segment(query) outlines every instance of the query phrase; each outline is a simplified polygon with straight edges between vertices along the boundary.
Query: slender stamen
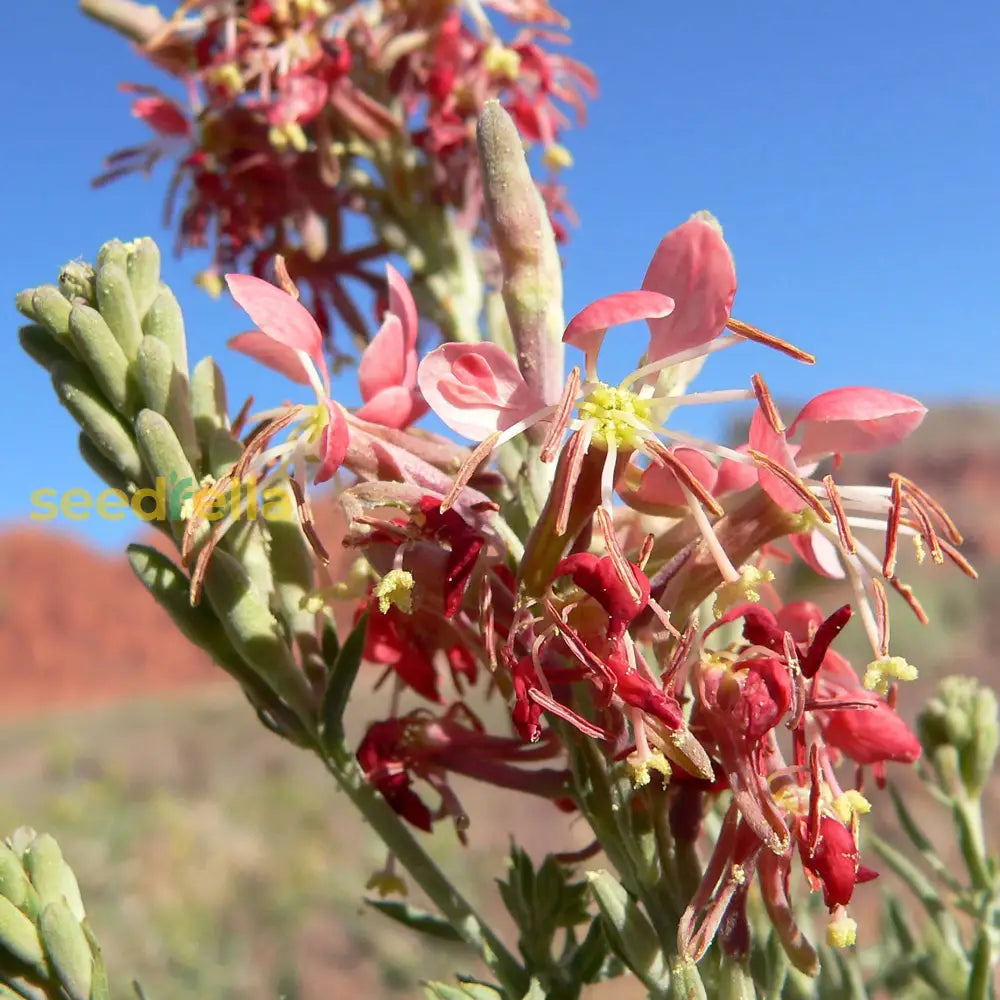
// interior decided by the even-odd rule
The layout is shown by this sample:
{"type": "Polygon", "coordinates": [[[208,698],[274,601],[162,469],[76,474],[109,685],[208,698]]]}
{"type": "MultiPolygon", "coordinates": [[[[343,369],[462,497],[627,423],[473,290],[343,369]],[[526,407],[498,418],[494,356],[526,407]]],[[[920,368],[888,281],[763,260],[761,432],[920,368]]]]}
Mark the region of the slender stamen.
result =
{"type": "Polygon", "coordinates": [[[731,562],[706,515],[704,510],[690,490],[685,485],[680,484],[690,511],[713,560],[716,564],[725,583],[730,584],[737,584],[741,579],[741,575],[731,562]]]}
{"type": "Polygon", "coordinates": [[[928,493],[907,477],[893,473],[890,478],[898,480],[907,493],[917,497],[925,507],[930,509],[938,517],[953,545],[962,545],[963,537],[950,517],[941,504],[928,493]]]}
{"type": "Polygon", "coordinates": [[[484,577],[480,592],[480,633],[484,640],[488,662],[491,672],[495,674],[498,666],[492,587],[488,578],[484,577]]]}
{"type": "Polygon", "coordinates": [[[597,520],[603,536],[608,554],[612,560],[612,564],[620,580],[627,588],[632,599],[638,602],[642,596],[635,574],[621,547],[616,534],[610,510],[602,505],[596,512],[597,520]]]}
{"type": "Polygon", "coordinates": [[[659,464],[666,466],[671,470],[678,480],[680,485],[696,497],[699,503],[705,507],[713,514],[718,517],[723,516],[724,510],[718,502],[684,463],[658,441],[653,438],[643,442],[640,449],[659,464]]]}
{"type": "Polygon", "coordinates": [[[304,534],[314,552],[324,565],[329,563],[330,557],[318,534],[306,493],[297,477],[291,477],[289,482],[296,501],[298,517],[304,534]]]}
{"type": "Polygon", "coordinates": [[[664,627],[667,633],[675,639],[679,639],[683,636],[678,629],[673,624],[670,617],[670,613],[663,608],[658,602],[651,598],[648,600],[648,606],[653,613],[664,627]]]}
{"type": "Polygon", "coordinates": [[[833,519],[820,502],[809,490],[801,479],[783,466],[766,455],[754,449],[749,449],[748,453],[758,465],[762,465],[779,478],[790,488],[826,523],[831,523],[833,519]]]}
{"type": "Polygon", "coordinates": [[[969,561],[947,541],[939,537],[938,541],[944,554],[955,563],[963,573],[973,579],[978,579],[978,573],[969,561]]]}
{"type": "Polygon", "coordinates": [[[551,462],[557,453],[564,434],[569,424],[572,408],[580,387],[580,370],[578,366],[574,366],[570,373],[563,395],[553,417],[548,433],[543,443],[540,453],[540,459],[544,462],[551,462]]]}
{"type": "Polygon", "coordinates": [[[906,497],[908,511],[913,517],[919,526],[921,536],[930,548],[933,561],[937,564],[943,563],[943,555],[939,544],[938,537],[928,512],[919,499],[912,494],[906,497]]]}
{"type": "Polygon", "coordinates": [[[462,464],[457,473],[449,491],[442,501],[440,507],[441,512],[447,511],[457,500],[461,492],[472,478],[482,462],[487,459],[497,445],[502,432],[494,432],[476,446],[462,464]]]}
{"type": "Polygon", "coordinates": [[[751,378],[754,393],[756,397],[762,413],[773,431],[779,435],[784,434],[786,427],[782,420],[779,412],[771,394],[762,376],[758,373],[754,373],[751,378]]]}
{"type": "Polygon", "coordinates": [[[726,325],[728,329],[746,339],[774,349],[796,360],[809,364],[815,364],[815,356],[784,340],[734,318],[730,318],[726,325]]]}
{"type": "Polygon", "coordinates": [[[644,538],[637,560],[637,564],[641,570],[644,570],[647,562],[652,552],[653,546],[655,542],[655,537],[652,533],[648,533],[644,538]]]}
{"type": "Polygon", "coordinates": [[[594,428],[594,420],[587,420],[582,426],[570,439],[565,451],[567,463],[566,482],[560,500],[557,512],[555,530],[560,536],[566,532],[573,501],[575,488],[579,478],[585,456],[588,451],[594,428]]]}
{"type": "Polygon", "coordinates": [[[896,590],[911,609],[919,621],[924,625],[929,624],[929,618],[919,601],[913,593],[911,587],[903,583],[896,577],[894,576],[887,579],[891,586],[896,590]]]}
{"type": "Polygon", "coordinates": [[[661,680],[664,690],[669,690],[678,674],[685,665],[697,638],[698,628],[694,622],[687,627],[667,664],[661,674],[661,680]]]}
{"type": "Polygon", "coordinates": [[[891,505],[886,529],[885,552],[882,564],[882,573],[888,579],[894,575],[898,546],[898,538],[903,506],[902,493],[902,485],[899,477],[891,476],[891,505]]]}
{"type": "Polygon", "coordinates": [[[606,443],[606,455],[602,469],[601,482],[601,502],[603,507],[609,511],[612,509],[616,465],[618,452],[617,443],[613,436],[609,436],[606,443]]]}
{"type": "Polygon", "coordinates": [[[783,635],[783,648],[785,660],[787,664],[792,682],[792,699],[787,727],[791,730],[798,729],[801,724],[805,711],[806,702],[805,681],[800,664],[795,644],[789,632],[785,631],[783,635]]]}
{"type": "Polygon", "coordinates": [[[889,656],[889,644],[890,632],[889,609],[887,597],[884,587],[878,578],[873,577],[871,581],[874,600],[874,608],[878,632],[880,657],[885,658],[889,656]]]}
{"type": "Polygon", "coordinates": [[[626,389],[634,383],[649,375],[657,373],[665,368],[673,367],[688,361],[717,352],[741,342],[741,338],[737,336],[723,336],[710,342],[663,358],[640,367],[631,373],[621,384],[621,389],[626,389]]]}
{"type": "Polygon", "coordinates": [[[856,547],[837,487],[832,476],[827,474],[822,481],[825,488],[827,499],[830,504],[837,527],[842,548],[851,554],[856,554],[856,547]]]}
{"type": "Polygon", "coordinates": [[[233,436],[238,438],[242,432],[247,422],[254,401],[254,397],[251,393],[246,399],[235,417],[233,418],[230,430],[233,436]]]}

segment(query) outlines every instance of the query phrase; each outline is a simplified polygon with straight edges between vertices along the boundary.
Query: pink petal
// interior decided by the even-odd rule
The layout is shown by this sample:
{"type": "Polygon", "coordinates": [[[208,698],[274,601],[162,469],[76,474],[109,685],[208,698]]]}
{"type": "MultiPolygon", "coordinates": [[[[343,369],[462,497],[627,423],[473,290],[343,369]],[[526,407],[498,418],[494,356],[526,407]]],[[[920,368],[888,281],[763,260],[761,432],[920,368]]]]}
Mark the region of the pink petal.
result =
{"type": "Polygon", "coordinates": [[[406,367],[405,360],[406,348],[402,323],[396,315],[388,313],[380,329],[363,352],[358,367],[358,379],[363,400],[367,402],[382,390],[402,385],[406,367]]]}
{"type": "Polygon", "coordinates": [[[391,386],[376,393],[360,408],[354,414],[360,418],[369,422],[396,429],[402,429],[408,426],[426,411],[426,404],[414,391],[403,386],[391,386]]]}
{"type": "MultiPolygon", "coordinates": [[[[643,474],[636,495],[637,504],[630,499],[630,505],[649,512],[648,507],[686,508],[687,502],[680,483],[675,474],[669,467],[653,464],[643,474]]],[[[669,449],[674,455],[711,494],[715,485],[718,473],[714,463],[703,453],[696,449],[685,447],[677,447],[669,449]]]]}
{"type": "Polygon", "coordinates": [[[346,419],[339,405],[329,399],[324,400],[328,415],[328,421],[323,430],[320,443],[320,465],[313,482],[319,484],[328,481],[342,464],[346,455],[349,441],[349,431],[346,419]]]}
{"type": "Polygon", "coordinates": [[[326,370],[322,352],[322,334],[312,315],[302,304],[286,292],[271,283],[250,275],[227,274],[225,278],[234,299],[247,313],[261,331],[273,340],[295,350],[302,350],[314,359],[321,371],[326,370]]]}
{"type": "Polygon", "coordinates": [[[190,132],[190,125],[185,115],[173,101],[161,96],[138,97],[132,102],[131,109],[133,116],[142,120],[159,134],[165,136],[188,136],[190,132]]]}
{"type": "Polygon", "coordinates": [[[316,77],[303,76],[287,77],[276,99],[267,112],[268,123],[272,125],[280,125],[292,122],[306,123],[316,116],[323,108],[329,95],[329,85],[316,77]]]}
{"type": "Polygon", "coordinates": [[[571,319],[564,332],[563,342],[576,347],[591,355],[598,351],[608,328],[637,320],[668,316],[674,308],[674,301],[669,297],[658,292],[637,290],[612,294],[588,305],[571,319]]]}
{"type": "MultiPolygon", "coordinates": [[[[758,480],[758,469],[752,462],[742,463],[731,459],[723,458],[718,467],[716,480],[713,492],[713,496],[720,497],[730,493],[741,491],[757,484],[758,480]]],[[[735,450],[745,453],[749,446],[745,444],[739,446],[735,450]]]]}
{"type": "MultiPolygon", "coordinates": [[[[797,474],[794,458],[785,437],[775,433],[758,407],[751,421],[749,432],[749,447],[763,454],[793,474],[797,474]]],[[[760,485],[773,501],[785,509],[794,513],[800,512],[805,506],[805,502],[798,493],[785,483],[779,476],[763,467],[758,467],[757,472],[760,485]]]]}
{"type": "Polygon", "coordinates": [[[695,216],[665,236],[655,251],[641,287],[660,292],[673,298],[677,305],[669,317],[649,319],[651,337],[649,360],[655,361],[681,351],[707,343],[721,333],[729,319],[737,285],[733,259],[717,221],[708,216],[695,216]]]}
{"type": "Polygon", "coordinates": [[[295,382],[306,385],[310,384],[305,367],[299,354],[291,348],[274,340],[258,329],[237,335],[229,339],[227,346],[241,353],[248,355],[271,369],[279,372],[295,382]]]}
{"type": "Polygon", "coordinates": [[[789,429],[789,437],[802,428],[801,456],[813,458],[829,454],[873,452],[900,442],[920,424],[927,410],[917,399],[883,389],[863,387],[846,387],[822,393],[806,404],[789,429]]]}
{"type": "Polygon", "coordinates": [[[542,408],[544,404],[526,383],[513,359],[499,346],[491,343],[473,344],[449,343],[437,348],[424,358],[418,369],[417,381],[424,398],[437,415],[453,430],[475,441],[483,440],[495,431],[505,429],[542,408]]]}
{"type": "Polygon", "coordinates": [[[400,319],[402,326],[404,342],[408,349],[415,349],[417,340],[419,322],[416,306],[409,288],[403,276],[391,264],[386,264],[389,295],[389,311],[400,319]]]}
{"type": "Polygon", "coordinates": [[[828,539],[817,531],[788,535],[790,544],[803,561],[819,575],[834,579],[844,579],[845,572],[839,556],[837,547],[828,539]]]}

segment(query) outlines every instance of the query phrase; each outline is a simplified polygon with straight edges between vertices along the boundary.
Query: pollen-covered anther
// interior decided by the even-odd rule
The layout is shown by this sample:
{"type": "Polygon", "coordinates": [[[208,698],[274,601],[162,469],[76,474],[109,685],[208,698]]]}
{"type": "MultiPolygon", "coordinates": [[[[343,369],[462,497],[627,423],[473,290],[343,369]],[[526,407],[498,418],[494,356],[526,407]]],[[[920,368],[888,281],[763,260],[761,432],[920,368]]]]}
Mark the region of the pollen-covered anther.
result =
{"type": "Polygon", "coordinates": [[[731,583],[724,583],[717,589],[714,610],[715,618],[720,619],[726,611],[738,604],[746,602],[758,603],[760,599],[759,586],[770,582],[775,578],[773,572],[750,565],[743,565],[739,571],[739,579],[731,583]]]}
{"type": "Polygon", "coordinates": [[[665,786],[672,773],[671,765],[663,753],[659,751],[649,751],[644,755],[638,750],[628,756],[626,760],[634,786],[638,788],[648,785],[650,780],[650,771],[657,771],[662,777],[665,786]]]}
{"type": "Polygon", "coordinates": [[[853,918],[849,917],[843,908],[839,908],[826,928],[826,939],[829,946],[836,948],[846,948],[855,945],[857,937],[857,923],[853,918]]]}
{"type": "Polygon", "coordinates": [[[865,689],[876,692],[884,696],[888,694],[891,681],[895,680],[906,681],[916,680],[919,671],[902,657],[896,656],[886,656],[870,662],[867,666],[863,681],[863,685],[865,689]]]}
{"type": "Polygon", "coordinates": [[[871,803],[857,789],[847,789],[834,799],[831,805],[837,815],[845,825],[850,824],[855,816],[867,814],[871,811],[871,803]]]}
{"type": "Polygon", "coordinates": [[[582,421],[593,421],[592,441],[606,446],[612,442],[620,449],[636,449],[649,434],[643,432],[642,425],[648,422],[651,416],[652,402],[629,390],[601,383],[580,402],[576,410],[582,421]]]}
{"type": "Polygon", "coordinates": [[[405,614],[409,614],[412,609],[412,594],[415,584],[414,578],[409,571],[401,569],[393,569],[384,575],[374,590],[374,594],[378,599],[380,612],[385,615],[393,605],[405,614]]]}

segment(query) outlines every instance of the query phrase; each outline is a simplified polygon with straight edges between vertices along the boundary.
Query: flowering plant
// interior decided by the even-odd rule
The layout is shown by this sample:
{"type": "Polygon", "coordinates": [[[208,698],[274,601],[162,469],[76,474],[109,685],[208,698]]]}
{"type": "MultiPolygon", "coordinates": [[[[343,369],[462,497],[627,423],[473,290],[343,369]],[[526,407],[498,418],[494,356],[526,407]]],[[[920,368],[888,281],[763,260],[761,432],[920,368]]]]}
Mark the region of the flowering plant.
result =
{"type": "MultiPolygon", "coordinates": [[[[163,136],[197,144],[180,168],[191,188],[181,236],[196,244],[216,219],[215,267],[236,267],[252,249],[251,274],[227,273],[224,282],[253,325],[229,344],[313,391],[315,400],[231,415],[219,366],[207,357],[190,369],[181,311],[159,276],[159,250],[150,239],[104,244],[94,264],[67,264],[57,284],[21,293],[22,347],[51,373],[58,398],[81,426],[80,452],[107,482],[130,495],[157,476],[207,487],[160,527],[180,551],[179,565],[149,544],[129,547],[134,572],[186,635],[235,679],[267,728],[318,756],[388,848],[387,865],[369,881],[373,905],[416,930],[466,943],[490,976],[426,985],[431,997],[577,997],[586,985],[631,972],[653,997],[845,996],[913,986],[912,995],[992,996],[998,870],[986,847],[978,804],[997,742],[996,700],[967,682],[951,681],[923,715],[919,737],[897,712],[898,687],[917,671],[890,648],[889,589],[924,618],[915,592],[895,573],[901,540],[971,576],[956,525],[928,492],[899,474],[880,487],[835,480],[842,455],[883,449],[916,430],[925,407],[899,392],[855,386],[820,393],[787,424],[759,372],[734,390],[688,391],[708,356],[747,341],[812,365],[810,353],[733,316],[737,287],[734,257],[714,216],[698,211],[662,237],[640,282],[563,319],[557,228],[523,153],[522,136],[552,148],[557,129],[550,98],[568,96],[532,40],[498,51],[475,4],[474,32],[447,4],[384,4],[377,11],[324,3],[185,4],[194,20],[155,25],[142,42],[157,61],[207,90],[198,132],[167,98],[144,92],[135,109],[163,136]],[[352,269],[332,242],[302,265],[314,193],[360,210],[380,232],[387,220],[347,177],[358,154],[402,184],[418,183],[444,221],[482,211],[503,309],[457,323],[413,292],[431,270],[407,278],[391,263],[368,275],[383,308],[357,364],[362,406],[352,410],[333,397],[325,347],[324,295],[350,323],[337,283],[352,269]],[[591,833],[587,848],[552,852],[538,867],[516,846],[500,893],[519,932],[515,953],[429,858],[421,837],[446,822],[462,842],[475,835],[452,779],[456,774],[543,800],[541,808],[575,813],[591,833]],[[892,766],[912,765],[924,752],[958,827],[969,884],[945,871],[898,796],[901,825],[948,890],[940,896],[906,855],[866,830],[892,766]],[[869,983],[847,952],[859,937],[851,903],[880,872],[870,844],[925,905],[931,930],[922,950],[902,912],[869,983]],[[404,110],[421,101],[423,127],[403,144],[411,161],[385,140],[391,124],[352,75],[360,57],[389,73],[404,110]],[[683,406],[752,401],[747,440],[736,447],[700,439],[676,426],[683,406]],[[253,215],[255,184],[315,156],[328,189],[301,188],[304,214],[270,201],[271,221],[253,215]],[[388,681],[385,713],[351,746],[343,718],[367,663],[388,681]],[[244,482],[286,492],[288,516],[264,521],[244,516],[253,491],[215,518],[211,506],[244,482]],[[782,566],[793,561],[845,584],[843,605],[825,610],[795,593],[782,566]],[[603,381],[601,351],[607,337],[634,344],[635,369],[617,384],[603,381]],[[340,537],[322,538],[312,511],[333,479],[346,525],[340,537]],[[857,665],[835,649],[838,636],[856,614],[871,650],[857,665]],[[218,135],[257,136],[250,165],[221,157],[218,135]],[[435,913],[390,900],[409,880],[425,893],[435,913]],[[492,697],[506,702],[508,724],[493,732],[478,706],[492,697]],[[414,426],[430,410],[468,446],[414,426]],[[420,319],[436,320],[445,342],[422,352],[420,319]],[[337,545],[354,559],[342,580],[326,569],[337,545]],[[539,79],[510,74],[511,52],[539,79]],[[812,909],[822,912],[820,937],[807,931],[812,909]],[[476,118],[477,153],[466,127],[476,118]],[[960,910],[973,929],[956,930],[960,910]]],[[[38,995],[104,996],[92,984],[72,989],[52,954],[38,995]]],[[[546,4],[492,3],[505,15],[555,19],[546,4]]],[[[159,144],[118,159],[116,170],[161,156],[159,144]]],[[[410,262],[420,247],[412,233],[403,240],[410,262]]]]}

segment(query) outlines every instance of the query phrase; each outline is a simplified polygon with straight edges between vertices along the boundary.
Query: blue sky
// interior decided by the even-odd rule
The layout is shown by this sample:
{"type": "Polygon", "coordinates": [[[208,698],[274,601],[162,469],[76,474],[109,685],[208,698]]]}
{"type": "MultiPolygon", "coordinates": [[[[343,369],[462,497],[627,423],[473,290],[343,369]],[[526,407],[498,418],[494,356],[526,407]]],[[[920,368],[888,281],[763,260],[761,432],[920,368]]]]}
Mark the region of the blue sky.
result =
{"type": "MultiPolygon", "coordinates": [[[[733,314],[816,352],[821,362],[811,369],[747,346],[716,357],[704,371],[705,386],[745,386],[753,370],[761,370],[779,398],[805,397],[839,384],[877,384],[933,401],[966,396],[995,397],[1000,387],[996,311],[1000,211],[996,167],[1000,143],[1000,73],[994,53],[1000,34],[1000,6],[982,1],[955,5],[929,2],[818,5],[789,0],[695,4],[631,0],[632,17],[605,13],[616,4],[563,4],[573,20],[574,55],[593,66],[603,87],[586,128],[567,134],[576,162],[566,178],[582,222],[566,255],[566,316],[601,295],[638,286],[657,240],[696,209],[708,208],[720,218],[735,256],[740,283],[733,314]]],[[[87,186],[107,152],[147,137],[114,87],[121,80],[161,80],[116,37],[83,19],[68,0],[12,5],[6,13],[7,153],[0,181],[6,218],[0,253],[7,334],[0,342],[0,397],[7,434],[0,522],[26,517],[33,489],[101,488],[75,451],[75,427],[53,398],[46,374],[21,354],[14,333],[22,321],[11,304],[17,289],[54,280],[60,265],[74,256],[91,257],[104,239],[148,234],[170,246],[160,218],[167,171],[93,191],[87,186]]],[[[224,341],[245,326],[230,302],[210,302],[190,281],[207,260],[191,253],[181,261],[166,259],[164,274],[185,307],[192,354],[214,353],[223,360],[234,402],[254,390],[260,403],[282,400],[288,388],[225,350],[224,341]]],[[[106,544],[120,544],[136,526],[93,519],[64,527],[106,544]]],[[[687,426],[703,433],[719,432],[729,411],[699,412],[687,426]]],[[[623,330],[618,360],[623,368],[642,345],[623,330]]]]}

